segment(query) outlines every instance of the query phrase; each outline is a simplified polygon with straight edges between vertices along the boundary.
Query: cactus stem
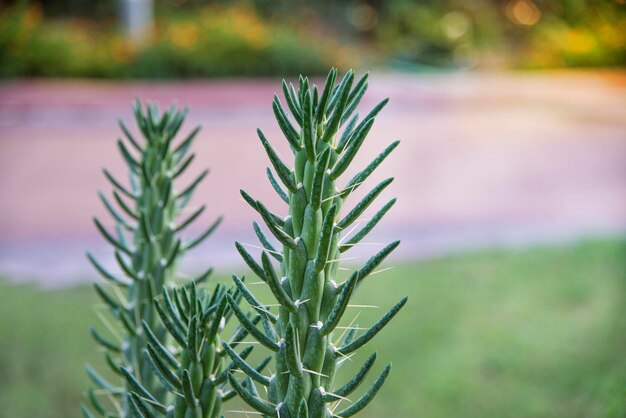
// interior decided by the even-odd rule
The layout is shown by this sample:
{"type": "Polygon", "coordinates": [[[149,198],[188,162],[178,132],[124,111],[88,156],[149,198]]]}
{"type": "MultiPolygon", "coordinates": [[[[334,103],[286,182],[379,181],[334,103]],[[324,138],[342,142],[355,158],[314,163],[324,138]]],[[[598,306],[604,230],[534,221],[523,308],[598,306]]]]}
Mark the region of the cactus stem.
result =
{"type": "MultiPolygon", "coordinates": [[[[276,303],[265,307],[275,306],[279,308],[278,320],[271,324],[264,322],[264,333],[257,329],[249,329],[256,339],[275,353],[276,376],[271,376],[266,397],[277,405],[276,411],[266,408],[258,394],[247,390],[249,380],[258,377],[251,371],[242,386],[234,386],[250,406],[266,416],[331,418],[340,415],[352,416],[364,408],[382,385],[388,373],[388,368],[364,396],[337,415],[333,412],[344,398],[340,391],[337,397],[324,396],[326,386],[332,394],[336,369],[379,332],[404,305],[405,300],[398,304],[371,328],[362,328],[355,324],[356,318],[347,326],[343,325],[346,307],[356,308],[360,305],[349,305],[355,289],[398,245],[397,241],[389,245],[368,260],[363,267],[353,272],[349,280],[337,286],[340,262],[358,258],[339,256],[362,240],[377,224],[394,203],[394,198],[368,220],[360,217],[393,179],[386,179],[378,185],[341,218],[341,213],[346,199],[398,145],[396,141],[349,180],[341,191],[335,182],[347,171],[365,140],[377,114],[388,101],[380,102],[360,123],[355,111],[367,87],[367,75],[355,82],[352,70],[335,84],[337,70],[331,69],[322,93],[304,77],[300,77],[298,91],[290,84],[282,82],[287,108],[282,108],[279,98],[274,98],[273,107],[278,123],[294,154],[291,160],[283,160],[261,131],[257,132],[270,161],[286,190],[279,185],[270,170],[268,177],[272,186],[288,206],[288,216],[281,218],[268,211],[263,203],[242,192],[243,199],[257,211],[281,246],[275,248],[255,222],[253,226],[262,247],[248,245],[261,250],[262,266],[238,243],[237,248],[247,265],[271,290],[276,303]],[[280,276],[273,268],[268,253],[280,263],[280,276]],[[288,107],[298,126],[289,124],[288,107]],[[278,346],[273,342],[280,337],[278,346]]],[[[356,388],[363,378],[358,375],[351,381],[356,388]]],[[[254,302],[256,297],[247,293],[246,301],[254,302]]]]}
{"type": "MultiPolygon", "coordinates": [[[[88,366],[87,372],[93,383],[109,397],[112,411],[107,411],[91,396],[91,402],[98,415],[128,418],[132,416],[199,416],[210,417],[219,416],[220,403],[235,392],[222,390],[228,384],[226,375],[234,366],[224,367],[221,338],[217,336],[232,313],[225,299],[232,294],[238,303],[241,298],[238,290],[228,290],[222,285],[216,286],[215,293],[207,295],[206,290],[197,288],[196,284],[205,281],[211,273],[210,269],[187,284],[172,286],[171,279],[182,275],[176,270],[184,253],[204,241],[220,223],[220,217],[197,237],[183,244],[180,232],[195,221],[205,210],[205,206],[187,206],[194,192],[207,174],[207,169],[181,190],[175,180],[190,166],[195,154],[186,155],[199,130],[195,128],[179,145],[174,147],[173,142],[187,114],[187,109],[180,110],[174,105],[162,114],[154,104],[143,105],[136,100],[133,110],[140,135],[144,140],[141,146],[121,121],[120,126],[131,147],[118,140],[117,147],[128,169],[129,185],[124,185],[104,169],[103,174],[112,185],[113,200],[98,193],[113,222],[94,219],[96,227],[114,249],[115,258],[122,271],[120,275],[112,275],[88,253],[88,259],[111,286],[112,292],[100,285],[94,287],[113,317],[121,322],[122,327],[112,325],[99,308],[95,311],[116,342],[111,341],[92,330],[92,335],[106,352],[107,364],[124,379],[124,387],[115,387],[88,366]]],[[[237,327],[231,339],[241,340],[247,333],[237,327]]],[[[243,360],[251,351],[247,349],[238,355],[243,360]]],[[[254,318],[248,321],[254,326],[259,320],[254,318]]]]}

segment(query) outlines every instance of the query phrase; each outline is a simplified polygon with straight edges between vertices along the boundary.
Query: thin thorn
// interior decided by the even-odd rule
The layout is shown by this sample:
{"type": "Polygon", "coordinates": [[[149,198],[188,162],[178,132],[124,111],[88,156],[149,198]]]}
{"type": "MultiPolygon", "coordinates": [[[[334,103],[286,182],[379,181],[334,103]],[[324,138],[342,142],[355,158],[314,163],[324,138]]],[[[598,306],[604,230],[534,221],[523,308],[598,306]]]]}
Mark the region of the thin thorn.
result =
{"type": "Polygon", "coordinates": [[[266,310],[264,306],[258,306],[252,305],[252,306],[255,310],[259,310],[265,313],[270,314],[271,314],[267,308],[266,310]]]}
{"type": "Polygon", "coordinates": [[[100,312],[96,312],[96,313],[100,320],[104,323],[105,327],[109,330],[115,339],[121,344],[123,341],[122,337],[121,337],[112,325],[104,315],[100,312]]]}
{"type": "Polygon", "coordinates": [[[372,276],[395,268],[394,266],[389,266],[391,267],[384,268],[373,272],[368,275],[371,276],[372,276]]]}
{"type": "Polygon", "coordinates": [[[360,225],[360,222],[356,222],[354,226],[347,232],[341,237],[337,244],[340,245],[347,237],[351,235],[354,230],[360,225]]]}
{"type": "MultiPolygon", "coordinates": [[[[347,330],[344,330],[339,337],[335,345],[338,345],[341,340],[343,339],[347,332],[347,330]]],[[[349,324],[349,326],[351,326],[355,323],[359,316],[360,316],[361,312],[359,311],[354,318],[349,324]]]]}
{"type": "Polygon", "coordinates": [[[343,326],[337,326],[336,329],[340,329],[355,330],[367,330],[368,328],[361,327],[343,326]]]}
{"type": "Polygon", "coordinates": [[[326,201],[331,200],[337,197],[340,197],[341,195],[341,193],[333,195],[332,195],[326,198],[321,200],[321,203],[325,203],[326,201]]]}
{"type": "Polygon", "coordinates": [[[144,396],[136,395],[140,398],[146,402],[150,403],[150,404],[159,406],[165,409],[166,408],[165,405],[162,404],[156,401],[152,400],[148,398],[142,397],[144,396]]]}
{"type": "Polygon", "coordinates": [[[346,361],[351,361],[351,360],[354,355],[355,354],[346,355],[342,353],[337,350],[336,352],[340,354],[342,357],[342,359],[337,362],[337,365],[339,365],[345,362],[346,361]]]}
{"type": "Polygon", "coordinates": [[[326,264],[329,264],[337,262],[349,260],[354,260],[359,258],[357,257],[344,257],[346,258],[341,258],[329,260],[327,260],[326,264]]]}
{"type": "Polygon", "coordinates": [[[307,369],[303,368],[303,370],[309,373],[317,375],[323,377],[328,378],[328,376],[324,374],[307,369]]]}
{"type": "Polygon", "coordinates": [[[349,399],[345,397],[343,397],[333,393],[327,392],[327,394],[328,394],[336,398],[338,399],[336,400],[344,400],[351,403],[353,402],[349,399]]]}
{"type": "Polygon", "coordinates": [[[279,255],[283,256],[282,255],[282,253],[277,251],[273,251],[266,248],[243,242],[241,243],[252,248],[260,249],[260,250],[279,255]]]}
{"type": "Polygon", "coordinates": [[[364,242],[356,242],[358,243],[349,244],[345,244],[342,246],[352,247],[360,245],[365,245],[380,246],[385,245],[384,243],[364,242]]]}

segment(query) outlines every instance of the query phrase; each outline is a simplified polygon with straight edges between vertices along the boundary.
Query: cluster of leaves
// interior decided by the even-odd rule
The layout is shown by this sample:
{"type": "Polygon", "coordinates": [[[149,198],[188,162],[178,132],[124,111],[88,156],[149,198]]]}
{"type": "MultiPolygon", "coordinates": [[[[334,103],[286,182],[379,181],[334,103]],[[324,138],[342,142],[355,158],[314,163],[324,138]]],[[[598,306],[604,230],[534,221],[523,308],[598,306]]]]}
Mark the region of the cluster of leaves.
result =
{"type": "MultiPolygon", "coordinates": [[[[227,376],[230,371],[238,367],[238,362],[227,363],[227,357],[222,347],[220,333],[231,318],[233,312],[226,300],[238,305],[242,298],[241,292],[228,290],[218,284],[211,295],[206,289],[197,289],[193,281],[188,291],[183,287],[169,291],[164,288],[161,301],[155,301],[156,308],[164,326],[179,348],[177,353],[172,353],[154,334],[144,321],[143,328],[149,341],[144,352],[145,357],[161,384],[173,396],[165,397],[166,405],[137,380],[129,370],[122,369],[130,388],[130,404],[132,412],[137,418],[151,418],[156,416],[179,417],[201,417],[216,418],[220,416],[222,403],[232,399],[237,393],[228,387],[227,376]]],[[[246,359],[252,350],[252,346],[247,347],[238,355],[234,350],[248,334],[245,328],[237,327],[227,343],[230,353],[238,359],[246,359]]],[[[272,358],[268,357],[253,370],[259,374],[272,358]]],[[[251,323],[257,323],[261,317],[245,315],[251,323]]]]}
{"type": "Polygon", "coordinates": [[[263,330],[246,320],[234,300],[228,299],[243,327],[265,347],[275,353],[275,374],[268,377],[256,372],[253,367],[236,357],[225,344],[225,348],[248,378],[265,388],[265,396],[261,396],[257,390],[240,384],[231,374],[230,383],[244,401],[265,416],[286,418],[328,418],[336,416],[347,418],[362,410],[374,397],[389,374],[390,365],[385,368],[366,392],[349,406],[335,413],[341,402],[363,383],[375,360],[376,354],[371,355],[356,376],[343,385],[335,386],[334,375],[343,360],[350,357],[381,331],[406,303],[406,297],[397,303],[376,323],[359,336],[357,326],[349,323],[341,336],[335,333],[357,288],[398,245],[398,241],[391,243],[367,261],[365,265],[340,284],[338,275],[339,257],[359,243],[376,225],[394,204],[396,199],[391,199],[357,232],[352,235],[350,228],[393,179],[386,179],[375,187],[344,216],[340,217],[341,209],[353,191],[359,187],[398,145],[398,141],[392,143],[341,188],[337,182],[356,156],[373,124],[376,116],[387,103],[384,99],[360,121],[356,109],[367,88],[368,74],[356,81],[351,70],[337,83],[337,69],[332,69],[321,92],[301,76],[298,90],[283,82],[284,95],[296,127],[292,124],[278,97],[274,97],[273,108],[279,125],[294,155],[293,169],[283,162],[260,130],[258,134],[276,175],[268,168],[267,173],[271,184],[288,207],[289,215],[282,217],[272,212],[262,203],[243,191],[242,196],[261,216],[266,226],[283,248],[276,247],[255,222],[254,227],[263,248],[260,264],[239,242],[236,247],[251,270],[268,285],[279,306],[278,316],[268,312],[268,308],[260,303],[242,281],[234,277],[235,284],[249,304],[261,315],[263,330]],[[280,263],[280,275],[275,272],[270,256],[280,263]]]}

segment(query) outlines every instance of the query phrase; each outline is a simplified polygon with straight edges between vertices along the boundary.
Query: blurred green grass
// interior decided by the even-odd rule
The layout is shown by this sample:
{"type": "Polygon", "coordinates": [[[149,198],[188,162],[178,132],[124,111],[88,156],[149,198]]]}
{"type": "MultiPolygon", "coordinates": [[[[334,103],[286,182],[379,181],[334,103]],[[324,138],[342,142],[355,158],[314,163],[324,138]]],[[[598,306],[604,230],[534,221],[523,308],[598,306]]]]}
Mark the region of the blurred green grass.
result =
{"type": "MultiPolygon", "coordinates": [[[[402,296],[408,294],[410,298],[405,310],[374,340],[346,364],[338,378],[340,384],[375,350],[380,353],[374,374],[393,358],[393,372],[377,399],[359,416],[368,417],[625,417],[626,411],[626,240],[594,240],[564,246],[472,252],[428,261],[401,265],[371,277],[359,291],[355,303],[380,306],[363,310],[358,319],[359,326],[367,326],[402,296]]],[[[45,292],[32,286],[13,286],[3,282],[0,288],[0,417],[77,417],[79,401],[88,383],[83,370],[84,361],[101,366],[101,358],[87,332],[89,324],[100,322],[93,310],[97,300],[89,286],[45,292]]],[[[225,410],[241,408],[228,404],[225,410]]],[[[227,412],[227,418],[240,415],[227,412]]]]}

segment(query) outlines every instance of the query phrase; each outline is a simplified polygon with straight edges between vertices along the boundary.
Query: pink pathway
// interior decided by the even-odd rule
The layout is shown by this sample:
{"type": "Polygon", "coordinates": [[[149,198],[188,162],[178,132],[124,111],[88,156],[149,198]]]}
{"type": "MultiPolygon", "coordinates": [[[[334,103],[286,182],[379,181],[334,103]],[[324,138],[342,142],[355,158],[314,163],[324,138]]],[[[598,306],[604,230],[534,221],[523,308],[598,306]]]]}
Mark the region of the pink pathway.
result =
{"type": "MultiPolygon", "coordinates": [[[[394,175],[396,179],[382,198],[399,197],[397,206],[366,244],[354,252],[362,259],[393,238],[404,240],[396,258],[423,257],[475,246],[508,245],[574,239],[590,235],[621,234],[626,226],[626,73],[554,73],[413,75],[373,74],[362,112],[387,95],[392,100],[377,121],[353,168],[361,168],[392,140],[402,139],[401,147],[380,168],[372,181],[394,175]]],[[[110,254],[96,233],[90,218],[105,215],[96,195],[96,189],[109,190],[99,170],[103,165],[122,177],[124,168],[113,141],[120,135],[115,119],[119,116],[130,122],[130,102],[136,97],[157,101],[164,106],[174,100],[191,107],[186,129],[201,123],[204,127],[196,146],[197,158],[193,173],[209,165],[212,174],[199,190],[196,201],[209,203],[209,211],[202,221],[206,226],[213,215],[227,214],[226,221],[210,242],[187,261],[191,271],[209,263],[224,269],[241,267],[232,246],[234,239],[251,242],[251,223],[255,214],[239,199],[239,187],[269,202],[274,209],[280,208],[263,174],[267,162],[254,131],[259,126],[284,153],[288,151],[271,114],[271,95],[280,88],[279,80],[269,80],[142,83],[76,82],[5,82],[0,88],[0,274],[21,280],[35,279],[51,286],[94,278],[82,255],[87,248],[110,260],[110,254]]]]}

